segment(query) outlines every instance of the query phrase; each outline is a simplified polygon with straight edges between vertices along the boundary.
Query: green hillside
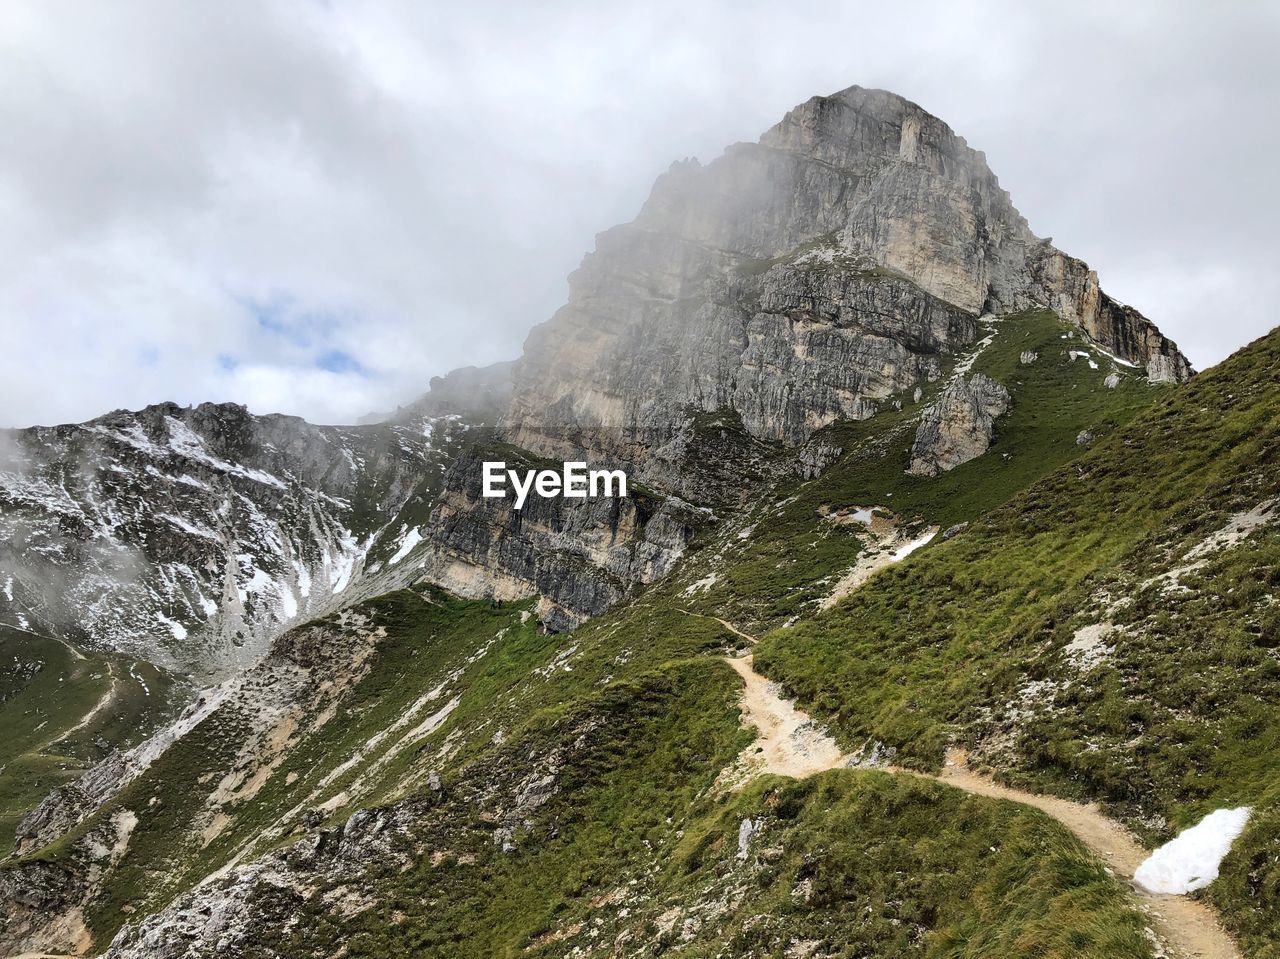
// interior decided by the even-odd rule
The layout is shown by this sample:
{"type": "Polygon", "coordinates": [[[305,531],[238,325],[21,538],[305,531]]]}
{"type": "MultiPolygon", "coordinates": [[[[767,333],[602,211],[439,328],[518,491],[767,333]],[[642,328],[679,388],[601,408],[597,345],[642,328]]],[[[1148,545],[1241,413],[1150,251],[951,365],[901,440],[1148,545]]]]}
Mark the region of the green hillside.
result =
{"type": "Polygon", "coordinates": [[[1259,955],[1274,955],[1280,936],[1276,860],[1279,813],[1275,773],[1280,761],[1280,637],[1275,592],[1280,576],[1280,526],[1265,522],[1235,545],[1201,549],[1213,536],[1280,495],[1280,333],[1273,333],[1159,401],[1154,408],[968,529],[878,576],[833,611],[764,637],[755,662],[854,743],[872,738],[897,748],[902,761],[936,768],[947,742],[963,741],[1010,781],[1069,796],[1101,799],[1154,841],[1222,806],[1255,805],[1259,812],[1211,892],[1259,955]],[[1080,628],[1107,623],[1107,654],[1083,667],[1064,651],[1080,628]]]}
{"type": "Polygon", "coordinates": [[[0,855],[13,848],[13,832],[20,819],[53,789],[74,778],[113,748],[132,744],[167,716],[172,690],[171,678],[152,665],[88,650],[82,651],[60,641],[0,625],[0,795],[0,855]]]}

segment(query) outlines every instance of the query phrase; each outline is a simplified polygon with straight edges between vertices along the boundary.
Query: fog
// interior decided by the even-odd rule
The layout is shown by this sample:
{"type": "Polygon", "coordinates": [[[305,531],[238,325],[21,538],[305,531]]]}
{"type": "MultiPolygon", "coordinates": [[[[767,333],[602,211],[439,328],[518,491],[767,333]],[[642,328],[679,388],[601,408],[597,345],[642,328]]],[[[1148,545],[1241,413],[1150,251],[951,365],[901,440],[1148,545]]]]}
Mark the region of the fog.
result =
{"type": "Polygon", "coordinates": [[[8,1],[0,19],[0,425],[67,422],[159,401],[233,400],[322,422],[346,422],[421,394],[432,374],[518,355],[525,332],[564,301],[565,279],[602,229],[633,217],[655,177],[678,157],[715,158],[728,143],[755,138],[799,101],[856,84],[893,89],[941,117],[985,154],[1032,228],[1098,269],[1104,289],[1153,318],[1202,369],[1270,328],[1277,287],[1275,156],[1280,6],[1257,4],[1156,3],[1044,5],[992,3],[848,4],[795,2],[447,4],[224,0],[218,3],[8,1]]]}

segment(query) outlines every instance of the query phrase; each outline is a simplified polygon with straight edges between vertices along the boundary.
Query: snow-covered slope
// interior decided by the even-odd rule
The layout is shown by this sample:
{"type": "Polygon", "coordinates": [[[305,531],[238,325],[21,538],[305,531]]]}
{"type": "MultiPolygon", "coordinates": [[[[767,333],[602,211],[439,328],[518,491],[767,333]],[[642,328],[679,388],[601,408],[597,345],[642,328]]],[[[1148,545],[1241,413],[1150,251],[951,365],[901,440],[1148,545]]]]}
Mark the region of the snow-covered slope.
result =
{"type": "Polygon", "coordinates": [[[242,406],[205,404],[191,409],[165,403],[136,412],[119,411],[83,424],[0,433],[0,622],[67,635],[185,671],[216,675],[257,658],[284,624],[329,609],[367,570],[376,570],[394,555],[408,576],[413,565],[400,556],[407,530],[429,511],[439,481],[467,424],[458,414],[361,427],[321,427],[287,416],[254,416],[242,406]]]}

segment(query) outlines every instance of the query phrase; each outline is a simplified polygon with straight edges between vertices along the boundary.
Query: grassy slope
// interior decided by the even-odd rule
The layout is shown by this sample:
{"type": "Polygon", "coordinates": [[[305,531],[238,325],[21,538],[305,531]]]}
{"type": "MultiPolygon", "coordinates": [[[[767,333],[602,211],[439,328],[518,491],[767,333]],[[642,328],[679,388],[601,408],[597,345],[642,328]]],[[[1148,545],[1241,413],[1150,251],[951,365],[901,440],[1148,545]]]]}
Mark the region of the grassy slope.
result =
{"type": "Polygon", "coordinates": [[[1068,329],[1051,313],[1035,312],[1006,318],[994,330],[994,341],[978,356],[971,373],[984,373],[1006,386],[1011,395],[1011,410],[997,421],[995,438],[988,453],[936,478],[917,477],[905,474],[919,411],[943,385],[934,383],[917,404],[904,397],[902,411],[888,410],[866,421],[838,424],[819,438],[845,451],[838,462],[812,482],[782,484],[772,501],[760,506],[751,536],[703,545],[704,550],[720,549],[718,582],[689,601],[689,608],[724,616],[750,630],[761,631],[813,611],[815,601],[829,591],[832,580],[855,560],[863,546],[853,528],[817,522],[819,506],[884,506],[912,524],[946,527],[975,519],[1083,452],[1076,439],[1086,429],[1100,440],[1168,391],[1124,369],[1117,389],[1103,386],[1112,364],[1096,350],[1092,351],[1100,369],[1092,370],[1084,359],[1069,360],[1069,351],[1086,349],[1078,338],[1063,339],[1068,329]],[[1024,366],[1018,359],[1025,350],[1040,353],[1037,362],[1024,366]]]}
{"type": "MultiPolygon", "coordinates": [[[[314,906],[296,933],[270,944],[286,955],[325,954],[344,941],[351,956],[424,956],[561,955],[580,947],[585,954],[607,955],[616,940],[657,953],[678,945],[683,956],[778,955],[795,942],[822,942],[828,954],[889,956],[1116,957],[1149,955],[1140,916],[1130,909],[1123,889],[1057,825],[1020,807],[968,798],[938,785],[872,773],[840,772],[802,783],[770,779],[742,795],[713,800],[695,797],[692,788],[710,783],[734,738],[733,685],[703,662],[675,665],[590,708],[607,710],[617,729],[597,742],[580,767],[563,770],[565,798],[545,810],[515,853],[499,853],[481,822],[468,833],[445,810],[422,839],[444,858],[422,857],[411,871],[372,879],[377,903],[351,919],[314,906]],[[739,826],[747,818],[760,825],[748,858],[737,856],[739,826]]],[[[347,882],[321,893],[342,893],[347,882]]]]}
{"type": "Polygon", "coordinates": [[[1275,603],[1280,540],[1273,525],[1183,579],[1184,590],[1163,590],[1149,580],[1178,564],[1187,551],[1238,513],[1280,493],[1280,335],[1271,334],[1162,400],[1156,407],[967,530],[879,576],[831,613],[768,635],[757,653],[757,667],[778,678],[853,743],[872,738],[894,745],[908,762],[936,766],[946,741],[964,738],[1016,766],[1009,779],[1068,795],[1101,797],[1154,838],[1191,823],[1213,808],[1250,802],[1261,810],[1212,892],[1256,955],[1280,955],[1280,867],[1280,794],[1273,782],[1280,761],[1280,671],[1275,603]],[[1113,655],[1084,673],[1069,666],[1061,652],[1077,627],[1107,619],[1128,629],[1114,638],[1113,655]]]}
{"type": "MultiPolygon", "coordinates": [[[[377,869],[281,909],[306,911],[307,922],[265,933],[282,955],[327,954],[344,941],[350,955],[489,956],[533,947],[534,955],[563,952],[558,935],[588,945],[591,927],[602,942],[623,934],[640,943],[671,941],[696,916],[689,955],[772,955],[793,939],[820,938],[850,954],[997,956],[1147,956],[1140,920],[1121,889],[1065,832],[1042,815],[1008,804],[965,797],[939,786],[853,771],[834,772],[806,785],[766,780],[742,795],[711,795],[708,786],[752,736],[738,722],[736,675],[708,655],[737,639],[712,620],[676,612],[666,603],[638,603],[615,611],[566,637],[538,636],[516,607],[449,601],[431,605],[407,590],[368,604],[386,631],[370,671],[345,701],[348,720],[298,742],[254,799],[237,808],[225,847],[196,850],[178,827],[197,817],[207,791],[196,787],[207,772],[227,769],[235,732],[219,721],[177,746],[111,805],[135,810],[140,820],[125,858],[85,914],[100,944],[127,918],[149,912],[224,858],[233,834],[249,835],[298,799],[302,779],[334,768],[368,732],[387,728],[403,705],[482,649],[458,681],[461,703],[440,730],[388,767],[360,806],[394,797],[395,785],[437,769],[445,783],[439,810],[416,819],[416,865],[407,872],[377,869]],[[503,855],[494,843],[487,811],[548,756],[558,756],[557,795],[515,834],[515,852],[503,855]],[[378,905],[354,914],[321,906],[353,887],[372,891],[378,905]],[[744,817],[760,820],[759,856],[736,858],[736,832],[744,817]],[[156,869],[172,869],[182,880],[157,887],[156,869]],[[723,901],[728,905],[713,914],[689,906],[723,901]],[[681,914],[678,931],[669,929],[672,907],[681,914]],[[811,887],[808,903],[791,893],[811,887]]],[[[66,843],[42,855],[67,855],[66,843]]]]}
{"type": "Polygon", "coordinates": [[[135,742],[167,714],[172,686],[168,677],[152,665],[89,650],[82,652],[56,640],[0,626],[0,764],[0,856],[12,849],[14,829],[23,816],[55,787],[74,778],[111,748],[135,742]],[[109,696],[104,707],[94,712],[99,703],[109,696]]]}

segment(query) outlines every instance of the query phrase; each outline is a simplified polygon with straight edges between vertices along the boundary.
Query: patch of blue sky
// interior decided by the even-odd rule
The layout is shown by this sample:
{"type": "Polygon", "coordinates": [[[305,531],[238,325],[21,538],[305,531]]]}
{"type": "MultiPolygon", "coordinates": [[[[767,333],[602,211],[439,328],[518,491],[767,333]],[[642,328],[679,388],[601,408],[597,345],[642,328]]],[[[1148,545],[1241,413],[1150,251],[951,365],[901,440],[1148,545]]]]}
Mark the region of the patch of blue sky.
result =
{"type": "Polygon", "coordinates": [[[315,366],[320,369],[339,374],[351,373],[365,376],[366,371],[356,358],[343,350],[331,350],[322,354],[315,359],[315,366]]]}

